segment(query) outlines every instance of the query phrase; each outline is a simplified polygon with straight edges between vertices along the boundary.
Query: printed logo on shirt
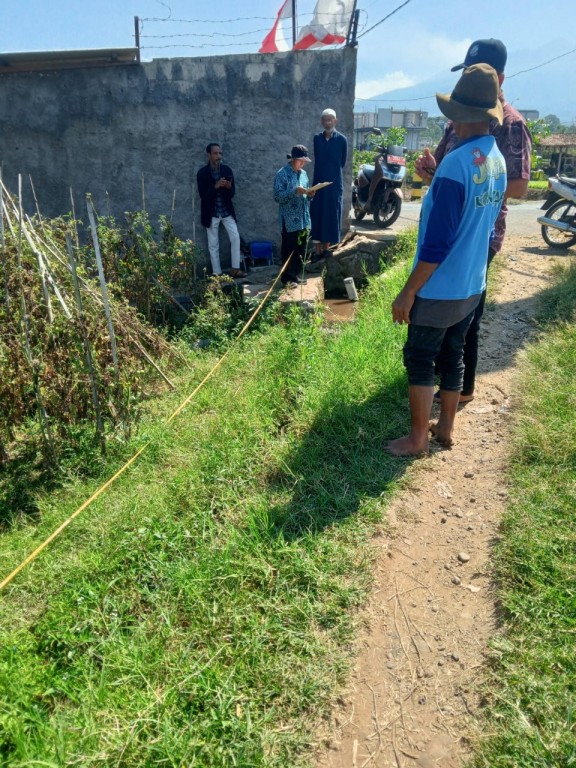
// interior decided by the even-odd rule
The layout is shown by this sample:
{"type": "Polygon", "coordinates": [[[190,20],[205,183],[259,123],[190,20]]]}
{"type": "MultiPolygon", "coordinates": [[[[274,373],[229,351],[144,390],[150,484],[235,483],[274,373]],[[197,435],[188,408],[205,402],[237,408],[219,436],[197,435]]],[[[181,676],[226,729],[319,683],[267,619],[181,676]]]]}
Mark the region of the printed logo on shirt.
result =
{"type": "Polygon", "coordinates": [[[488,180],[493,179],[497,179],[507,171],[504,163],[501,158],[493,158],[485,156],[480,149],[476,147],[472,150],[473,164],[477,169],[473,176],[474,183],[478,185],[483,184],[488,180]]]}
{"type": "Polygon", "coordinates": [[[485,207],[489,205],[501,205],[504,198],[504,190],[499,191],[495,190],[491,191],[487,190],[482,194],[475,197],[475,208],[481,208],[485,207]]]}

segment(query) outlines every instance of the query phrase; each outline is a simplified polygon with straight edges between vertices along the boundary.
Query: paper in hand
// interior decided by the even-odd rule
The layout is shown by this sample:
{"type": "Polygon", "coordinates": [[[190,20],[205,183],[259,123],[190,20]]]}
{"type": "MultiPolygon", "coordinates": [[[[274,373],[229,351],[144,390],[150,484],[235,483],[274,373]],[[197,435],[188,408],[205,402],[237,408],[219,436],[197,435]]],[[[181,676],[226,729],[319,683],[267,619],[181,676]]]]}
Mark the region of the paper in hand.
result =
{"type": "Polygon", "coordinates": [[[315,192],[328,186],[332,184],[334,182],[321,182],[311,187],[306,191],[310,192],[315,192]]]}

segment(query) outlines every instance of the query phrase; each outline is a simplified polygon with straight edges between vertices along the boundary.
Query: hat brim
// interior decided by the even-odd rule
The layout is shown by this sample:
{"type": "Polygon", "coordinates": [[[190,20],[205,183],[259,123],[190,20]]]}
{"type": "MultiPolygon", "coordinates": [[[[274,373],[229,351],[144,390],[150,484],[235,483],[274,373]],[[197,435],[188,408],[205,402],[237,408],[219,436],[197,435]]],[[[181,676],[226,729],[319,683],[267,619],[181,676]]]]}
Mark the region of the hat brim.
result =
{"type": "Polygon", "coordinates": [[[292,160],[303,160],[306,162],[312,162],[310,158],[306,156],[302,157],[294,157],[291,155],[287,155],[287,159],[292,160]]]}
{"type": "Polygon", "coordinates": [[[495,107],[491,108],[475,107],[462,104],[453,100],[451,94],[441,94],[437,93],[436,98],[438,106],[443,114],[453,121],[466,123],[479,122],[486,120],[496,119],[501,125],[503,121],[503,106],[498,98],[495,107]]]}
{"type": "Polygon", "coordinates": [[[453,72],[458,71],[462,69],[466,68],[467,65],[464,63],[462,63],[451,68],[452,73],[453,72]]]}

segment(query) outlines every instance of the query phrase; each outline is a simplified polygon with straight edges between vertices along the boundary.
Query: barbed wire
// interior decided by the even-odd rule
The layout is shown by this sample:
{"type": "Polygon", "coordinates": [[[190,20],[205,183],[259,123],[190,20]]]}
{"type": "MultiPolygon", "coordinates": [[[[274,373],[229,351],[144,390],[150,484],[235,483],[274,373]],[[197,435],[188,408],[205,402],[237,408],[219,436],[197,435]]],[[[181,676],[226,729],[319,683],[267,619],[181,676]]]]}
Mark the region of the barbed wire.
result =
{"type": "Polygon", "coordinates": [[[173,44],[167,45],[145,46],[140,46],[141,50],[165,49],[168,48],[189,48],[193,49],[214,48],[224,48],[235,47],[242,45],[260,46],[262,44],[262,40],[254,41],[238,43],[207,43],[195,45],[191,44],[173,44]]]}
{"type": "MultiPolygon", "coordinates": [[[[270,27],[251,29],[241,32],[233,33],[220,31],[221,26],[242,21],[265,21],[272,22],[276,21],[276,17],[249,16],[230,19],[177,19],[169,17],[145,17],[139,18],[139,36],[141,40],[178,40],[184,38],[200,38],[204,39],[229,38],[239,38],[259,34],[265,34],[270,31],[270,27]],[[189,32],[183,33],[177,32],[165,34],[144,33],[144,22],[154,23],[159,22],[170,22],[176,24],[215,24],[219,26],[218,32],[189,32]]],[[[228,43],[196,43],[192,42],[186,43],[176,42],[172,44],[160,45],[141,45],[141,50],[157,50],[173,48],[205,49],[210,48],[228,48],[242,46],[252,46],[258,49],[262,43],[262,39],[255,41],[248,41],[240,40],[228,43]]],[[[362,31],[367,25],[367,16],[364,11],[360,11],[364,18],[358,29],[362,31]]],[[[336,13],[324,13],[317,16],[322,17],[328,17],[341,16],[336,13]]],[[[313,18],[313,13],[299,14],[299,18],[308,17],[313,18]]],[[[342,44],[335,44],[326,48],[340,47],[342,44]]]]}
{"type": "Polygon", "coordinates": [[[186,37],[199,37],[204,38],[227,37],[239,37],[264,32],[268,32],[270,28],[265,28],[261,29],[251,30],[245,32],[235,33],[225,33],[221,32],[207,33],[176,33],[169,35],[157,35],[141,34],[139,38],[154,39],[168,39],[186,37]]]}

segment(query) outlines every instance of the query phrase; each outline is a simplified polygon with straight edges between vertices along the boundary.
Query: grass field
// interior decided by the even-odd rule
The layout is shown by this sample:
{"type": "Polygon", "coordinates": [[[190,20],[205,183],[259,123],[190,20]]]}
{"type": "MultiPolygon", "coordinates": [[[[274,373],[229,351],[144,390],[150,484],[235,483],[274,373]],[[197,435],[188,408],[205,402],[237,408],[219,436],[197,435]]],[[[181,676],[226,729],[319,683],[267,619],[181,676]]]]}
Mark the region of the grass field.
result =
{"type": "MultiPolygon", "coordinates": [[[[0,766],[125,766],[295,767],[306,765],[306,750],[337,686],[345,679],[352,657],[358,614],[371,582],[372,536],[386,525],[386,508],[406,465],[381,453],[382,442],[407,427],[406,386],[401,360],[402,330],[391,325],[389,306],[407,269],[401,263],[370,283],[356,324],[326,329],[318,316],[302,317],[296,309],[282,321],[244,339],[213,380],[168,429],[160,425],[217,359],[212,355],[196,355],[193,374],[181,377],[180,394],[158,399],[130,449],[152,441],[137,463],[0,594],[0,766]]],[[[521,396],[509,479],[511,502],[495,557],[501,627],[494,641],[486,695],[484,739],[472,763],[479,768],[561,768],[576,764],[575,704],[576,550],[574,515],[576,496],[576,269],[567,269],[543,300],[542,338],[529,350],[518,386],[521,396]]],[[[1,579],[118,468],[116,464],[91,481],[80,478],[38,498],[39,519],[22,518],[0,536],[1,579]]],[[[401,242],[401,255],[409,256],[414,242],[409,235],[401,242]]]]}
{"type": "MultiPolygon", "coordinates": [[[[406,427],[405,382],[401,360],[402,330],[391,325],[389,305],[406,273],[402,264],[371,283],[356,324],[330,330],[295,309],[283,322],[243,340],[218,374],[168,430],[156,424],[179,403],[175,395],[156,403],[155,416],[134,443],[153,442],[136,464],[3,591],[0,637],[0,763],[12,766],[297,766],[336,685],[343,680],[350,661],[357,606],[361,605],[371,580],[371,537],[385,522],[386,504],[404,464],[382,455],[382,441],[406,427]]],[[[0,539],[2,576],[9,572],[92,492],[98,483],[79,480],[38,500],[39,520],[34,525],[24,518],[0,539]]],[[[215,359],[203,357],[191,379],[180,383],[188,393],[215,359]]],[[[405,253],[413,251],[413,235],[405,238],[405,253]]]]}
{"type": "Polygon", "coordinates": [[[511,504],[502,526],[502,536],[496,552],[496,577],[500,586],[501,631],[493,640],[492,675],[486,690],[486,737],[473,764],[485,768],[568,768],[576,763],[576,380],[576,270],[573,265],[559,271],[557,285],[542,297],[542,334],[525,356],[518,385],[520,404],[514,428],[512,461],[509,473],[511,504]]]}

